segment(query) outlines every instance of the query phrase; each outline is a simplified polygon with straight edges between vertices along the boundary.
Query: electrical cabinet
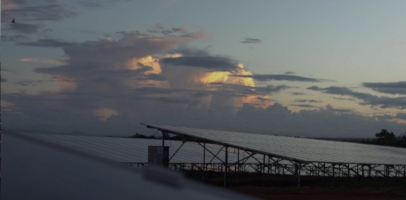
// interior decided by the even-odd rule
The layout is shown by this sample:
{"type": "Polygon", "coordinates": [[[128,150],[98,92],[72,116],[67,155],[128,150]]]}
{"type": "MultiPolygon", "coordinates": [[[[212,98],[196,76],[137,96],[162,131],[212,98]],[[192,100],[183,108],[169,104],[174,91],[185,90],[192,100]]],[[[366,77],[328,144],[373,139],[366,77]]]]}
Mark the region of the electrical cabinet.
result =
{"type": "Polygon", "coordinates": [[[170,166],[169,165],[169,146],[148,146],[148,165],[156,165],[166,167],[170,166]]]}

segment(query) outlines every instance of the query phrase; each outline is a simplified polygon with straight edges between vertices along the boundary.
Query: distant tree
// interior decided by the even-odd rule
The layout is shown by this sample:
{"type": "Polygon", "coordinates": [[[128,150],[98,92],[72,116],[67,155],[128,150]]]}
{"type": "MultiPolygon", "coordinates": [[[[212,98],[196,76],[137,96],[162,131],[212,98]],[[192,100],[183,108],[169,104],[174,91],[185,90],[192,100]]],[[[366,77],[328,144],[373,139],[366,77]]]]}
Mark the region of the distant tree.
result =
{"type": "Polygon", "coordinates": [[[156,137],[152,135],[148,136],[146,136],[142,134],[137,133],[134,135],[128,137],[131,138],[136,138],[151,139],[158,139],[156,137]]]}
{"type": "Polygon", "coordinates": [[[397,146],[402,147],[406,147],[406,131],[404,134],[400,134],[397,138],[397,146]]]}
{"type": "Polygon", "coordinates": [[[389,132],[385,129],[382,129],[380,133],[376,133],[375,135],[376,139],[376,143],[380,145],[384,145],[395,146],[396,144],[396,137],[394,133],[393,132],[389,132]]]}

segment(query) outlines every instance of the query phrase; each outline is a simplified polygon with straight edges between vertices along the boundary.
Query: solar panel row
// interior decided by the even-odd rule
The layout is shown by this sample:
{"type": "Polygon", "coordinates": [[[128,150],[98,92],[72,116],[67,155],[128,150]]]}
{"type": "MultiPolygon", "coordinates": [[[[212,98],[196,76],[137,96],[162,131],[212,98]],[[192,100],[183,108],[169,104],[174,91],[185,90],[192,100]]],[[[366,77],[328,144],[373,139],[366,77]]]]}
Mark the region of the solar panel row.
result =
{"type": "Polygon", "coordinates": [[[294,160],[309,162],[349,163],[366,164],[383,164],[406,165],[406,149],[402,148],[391,147],[342,142],[290,137],[267,135],[248,133],[221,131],[190,128],[147,124],[143,124],[151,128],[155,128],[161,130],[182,135],[185,135],[230,146],[241,148],[270,155],[277,156],[294,160]]]}
{"type": "MultiPolygon", "coordinates": [[[[158,146],[162,145],[162,141],[153,139],[120,138],[110,137],[85,136],[69,135],[38,134],[27,134],[28,137],[32,137],[58,145],[69,147],[84,152],[99,156],[116,162],[139,163],[148,163],[148,146],[158,146]]],[[[203,163],[203,147],[195,142],[186,142],[176,154],[170,162],[173,163],[203,163]]],[[[170,156],[174,154],[177,149],[182,145],[182,141],[174,141],[166,140],[165,145],[170,147],[170,156]]],[[[237,162],[237,153],[235,149],[229,149],[229,154],[228,158],[230,163],[237,162]]],[[[215,154],[221,149],[221,146],[213,144],[206,144],[206,148],[210,151],[215,154]]],[[[205,157],[205,162],[207,163],[214,157],[207,150],[206,152],[205,157]]],[[[217,156],[224,161],[225,155],[223,148],[217,156]]],[[[247,163],[257,163],[257,161],[253,158],[249,158],[247,163]]],[[[248,154],[242,151],[240,154],[240,159],[248,155],[248,154]]],[[[222,162],[215,158],[211,163],[220,163],[222,162]]],[[[256,159],[261,160],[262,156],[258,155],[256,159]]]]}

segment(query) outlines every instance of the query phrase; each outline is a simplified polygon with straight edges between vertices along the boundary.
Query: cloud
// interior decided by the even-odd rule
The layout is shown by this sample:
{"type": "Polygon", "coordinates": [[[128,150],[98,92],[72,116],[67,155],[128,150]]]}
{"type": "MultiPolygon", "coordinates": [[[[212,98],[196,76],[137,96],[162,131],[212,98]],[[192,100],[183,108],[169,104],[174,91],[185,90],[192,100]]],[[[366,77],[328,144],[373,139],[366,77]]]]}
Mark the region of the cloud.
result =
{"type": "Polygon", "coordinates": [[[173,66],[183,66],[198,67],[206,69],[212,71],[234,71],[239,69],[238,63],[230,59],[225,57],[215,56],[181,56],[183,57],[171,58],[165,58],[160,61],[163,64],[173,66]]]}
{"type": "Polygon", "coordinates": [[[20,34],[17,34],[13,35],[1,35],[1,40],[4,41],[13,41],[11,42],[25,40],[31,39],[31,38],[25,35],[20,34]]]}
{"type": "Polygon", "coordinates": [[[54,39],[42,39],[32,42],[22,42],[18,44],[20,45],[38,47],[46,47],[61,48],[65,48],[69,46],[72,46],[78,43],[73,42],[70,42],[54,39]]]}
{"type": "MultiPolygon", "coordinates": [[[[399,121],[403,121],[403,124],[405,120],[406,122],[406,113],[398,113],[395,115],[391,115],[387,114],[377,115],[375,117],[380,120],[385,120],[394,122],[399,121]]],[[[404,130],[403,133],[406,133],[404,130]]]]}
{"type": "Polygon", "coordinates": [[[305,95],[305,93],[297,92],[292,92],[291,94],[295,96],[300,96],[305,95]]]}
{"type": "Polygon", "coordinates": [[[21,23],[17,23],[15,24],[11,24],[8,26],[10,30],[17,31],[15,32],[20,32],[26,34],[30,34],[38,32],[40,25],[36,24],[21,23]]]}
{"type": "Polygon", "coordinates": [[[352,98],[347,98],[337,97],[333,97],[334,99],[339,100],[353,101],[356,101],[356,99],[352,98]]]}
{"type": "Polygon", "coordinates": [[[182,28],[172,28],[173,33],[174,32],[183,33],[185,34],[189,32],[188,31],[182,28]]]}
{"type": "Polygon", "coordinates": [[[46,82],[55,82],[52,80],[24,80],[22,81],[17,82],[13,83],[16,85],[23,86],[37,86],[35,85],[41,83],[46,82]]]}
{"type": "Polygon", "coordinates": [[[119,2],[124,2],[129,0],[80,0],[76,2],[80,3],[79,4],[86,8],[99,8],[104,7],[111,6],[119,2]]]}
{"type": "Polygon", "coordinates": [[[320,103],[321,101],[310,99],[309,100],[303,99],[297,99],[293,102],[306,103],[304,102],[313,103],[320,103]]]}
{"type": "Polygon", "coordinates": [[[319,79],[303,77],[300,76],[283,74],[284,75],[278,74],[256,74],[254,75],[236,75],[234,76],[245,78],[252,78],[258,81],[264,82],[267,81],[274,81],[272,80],[281,81],[288,81],[307,82],[322,82],[331,81],[329,80],[323,79],[319,79]]]}
{"type": "Polygon", "coordinates": [[[260,44],[261,42],[261,40],[260,39],[252,38],[244,38],[244,40],[239,43],[247,43],[256,44],[260,44]]]}
{"type": "MultiPolygon", "coordinates": [[[[126,103],[125,108],[129,111],[107,117],[103,121],[92,113],[86,112],[88,105],[82,109],[81,105],[94,100],[97,109],[99,104],[98,98],[107,101],[104,97],[97,95],[89,99],[88,94],[70,94],[71,98],[62,93],[57,96],[44,93],[40,96],[36,96],[16,94],[3,94],[3,100],[13,103],[2,110],[2,119],[4,126],[10,129],[22,129],[26,128],[62,132],[79,130],[89,134],[100,135],[132,135],[135,131],[149,135],[151,131],[138,124],[142,122],[189,127],[234,131],[309,137],[357,137],[361,138],[372,137],[383,127],[387,127],[396,134],[404,132],[406,125],[372,117],[366,117],[354,112],[341,112],[330,106],[322,108],[293,112],[281,104],[275,103],[270,106],[263,108],[245,104],[236,113],[222,107],[210,107],[202,109],[191,102],[186,108],[183,103],[177,103],[185,100],[179,99],[151,99],[150,101],[129,99],[130,104],[123,101],[121,96],[112,96],[111,99],[121,103],[126,103]],[[57,106],[62,103],[67,105],[63,107],[57,106]],[[129,110],[135,109],[134,113],[129,110]]],[[[198,98],[205,98],[204,94],[198,98]]]]}
{"type": "Polygon", "coordinates": [[[397,118],[401,119],[406,120],[406,113],[397,113],[396,116],[397,118]]]}
{"type": "MultiPolygon", "coordinates": [[[[228,110],[246,103],[266,106],[270,104],[256,97],[261,97],[265,99],[267,95],[289,88],[285,86],[277,86],[255,87],[252,79],[228,76],[234,74],[251,74],[241,64],[226,57],[210,55],[207,51],[194,49],[178,48],[193,40],[199,39],[198,34],[190,32],[188,37],[181,35],[159,35],[145,34],[136,31],[132,32],[118,32],[118,38],[82,42],[66,41],[55,39],[44,39],[20,44],[34,47],[61,48],[65,53],[66,60],[58,63],[54,60],[35,58],[25,58],[20,60],[26,62],[39,62],[55,65],[51,67],[43,67],[35,69],[36,72],[49,75],[60,88],[52,93],[42,93],[30,99],[34,101],[58,101],[61,106],[74,110],[79,108],[84,112],[95,114],[105,121],[112,114],[119,115],[126,111],[130,111],[133,115],[141,115],[134,106],[134,104],[140,105],[144,108],[153,109],[159,105],[166,106],[167,102],[174,106],[185,106],[202,108],[226,106],[228,110]],[[226,82],[230,85],[211,85],[215,82],[226,82]]],[[[32,85],[38,82],[24,81],[16,84],[25,85],[32,85]]]]}
{"type": "Polygon", "coordinates": [[[148,32],[154,34],[161,34],[167,36],[174,36],[189,37],[193,37],[194,33],[188,33],[190,32],[183,28],[168,28],[170,29],[165,28],[162,24],[158,23],[152,29],[148,29],[148,32]]]}
{"type": "Polygon", "coordinates": [[[1,82],[7,82],[9,81],[5,78],[1,77],[1,82]]]}
{"type": "Polygon", "coordinates": [[[40,58],[22,58],[20,59],[19,60],[19,61],[24,62],[39,63],[55,65],[62,65],[67,63],[61,59],[56,59],[40,58]]]}
{"type": "Polygon", "coordinates": [[[288,75],[292,75],[296,73],[292,72],[286,72],[283,74],[288,75]]]}
{"type": "Polygon", "coordinates": [[[362,85],[365,87],[370,88],[375,91],[388,94],[397,94],[406,95],[406,81],[401,81],[399,82],[378,83],[363,83],[362,85]]]}
{"type": "MultiPolygon", "coordinates": [[[[182,35],[145,34],[136,32],[119,32],[115,38],[81,42],[46,39],[21,43],[20,44],[34,47],[55,48],[60,48],[64,51],[66,59],[61,63],[49,59],[31,58],[20,59],[25,62],[39,62],[54,65],[50,67],[41,67],[34,70],[39,73],[48,75],[52,78],[58,89],[33,95],[27,94],[7,94],[3,96],[4,100],[13,105],[12,109],[14,113],[8,112],[8,119],[14,121],[8,125],[18,124],[30,127],[35,122],[50,129],[58,129],[67,125],[56,126],[64,121],[72,126],[73,130],[78,130],[77,125],[73,125],[75,120],[75,115],[80,115],[77,119],[93,123],[95,118],[107,123],[116,116],[123,116],[128,111],[134,119],[140,120],[144,119],[153,120],[155,115],[161,115],[163,122],[167,120],[165,116],[170,113],[177,113],[171,116],[182,121],[184,117],[193,119],[197,118],[192,113],[209,110],[224,111],[224,113],[233,113],[246,104],[262,107],[270,106],[268,96],[283,90],[290,89],[285,85],[278,85],[256,86],[253,79],[237,77],[230,75],[251,75],[250,71],[244,69],[243,65],[227,57],[210,55],[206,50],[191,49],[183,47],[188,43],[199,38],[199,34],[188,32],[188,36],[182,35]],[[23,118],[32,119],[24,122],[23,118]],[[70,112],[58,114],[58,112],[70,112]],[[41,113],[41,117],[35,116],[41,113]]],[[[27,80],[16,83],[25,86],[39,84],[38,80],[27,80]]],[[[92,133],[99,129],[89,125],[83,131],[87,132],[91,129],[92,133]]]]}
{"type": "Polygon", "coordinates": [[[268,95],[279,92],[283,90],[289,89],[291,87],[284,85],[279,85],[277,86],[269,85],[261,87],[259,86],[252,87],[254,86],[249,86],[236,84],[218,83],[211,83],[211,85],[216,86],[217,90],[213,91],[208,91],[208,93],[214,93],[219,95],[236,96],[258,95],[268,95]]]}
{"type": "Polygon", "coordinates": [[[319,107],[308,104],[290,104],[290,106],[293,106],[305,108],[319,108],[319,107]]]}
{"type": "Polygon", "coordinates": [[[38,81],[30,80],[23,80],[25,81],[20,81],[15,83],[15,85],[23,86],[27,86],[32,85],[30,86],[34,86],[37,84],[34,84],[38,81]]]}
{"type": "Polygon", "coordinates": [[[6,8],[2,9],[2,22],[10,23],[13,18],[15,18],[17,23],[25,23],[29,21],[60,21],[64,19],[76,16],[78,13],[72,9],[72,10],[68,9],[61,4],[56,0],[20,0],[18,1],[13,1],[12,4],[14,6],[9,6],[6,8]]]}
{"type": "Polygon", "coordinates": [[[0,64],[0,71],[5,72],[11,72],[15,73],[16,71],[16,70],[3,67],[2,68],[0,64]]]}
{"type": "Polygon", "coordinates": [[[208,56],[210,55],[208,51],[203,49],[193,49],[182,46],[183,47],[177,48],[173,50],[168,51],[168,53],[173,54],[180,54],[184,56],[208,56]]]}
{"type": "MultiPolygon", "coordinates": [[[[2,94],[2,100],[8,104],[2,115],[3,124],[9,128],[20,128],[43,129],[60,132],[79,130],[91,134],[109,135],[114,134],[130,135],[137,131],[149,133],[139,122],[150,122],[159,124],[176,125],[201,128],[252,132],[268,134],[279,134],[309,136],[372,136],[383,127],[392,127],[393,131],[404,130],[405,125],[375,119],[349,112],[341,112],[331,107],[313,109],[308,111],[293,112],[281,104],[270,102],[272,95],[292,87],[285,85],[256,85],[250,71],[246,70],[239,62],[223,56],[211,55],[208,51],[183,48],[190,42],[200,38],[198,33],[168,35],[158,34],[144,34],[137,32],[119,32],[115,38],[80,42],[53,39],[33,41],[19,44],[36,47],[53,48],[61,48],[67,59],[62,63],[56,63],[51,67],[42,67],[35,70],[52,78],[58,89],[34,94],[2,94]],[[214,67],[209,65],[214,63],[214,67]]],[[[36,80],[27,80],[19,84],[37,84],[36,80]]],[[[31,58],[25,61],[50,61],[31,58]]]]}
{"type": "Polygon", "coordinates": [[[334,86],[326,88],[320,88],[316,86],[314,86],[307,88],[307,89],[315,91],[319,91],[328,94],[342,95],[349,96],[362,100],[363,102],[359,104],[365,105],[378,106],[382,108],[396,108],[405,109],[406,107],[406,97],[399,97],[395,98],[385,97],[380,97],[376,96],[366,93],[355,92],[345,87],[336,87],[334,86]]]}

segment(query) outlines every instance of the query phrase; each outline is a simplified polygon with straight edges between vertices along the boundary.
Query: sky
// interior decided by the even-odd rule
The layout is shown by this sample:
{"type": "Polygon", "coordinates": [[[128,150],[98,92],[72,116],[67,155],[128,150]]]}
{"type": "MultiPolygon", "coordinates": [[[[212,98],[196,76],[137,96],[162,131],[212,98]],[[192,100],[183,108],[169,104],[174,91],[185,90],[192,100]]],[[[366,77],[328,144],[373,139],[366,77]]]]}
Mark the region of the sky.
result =
{"type": "Polygon", "coordinates": [[[404,11],[406,1],[401,0],[381,1],[367,0],[351,1],[294,0],[238,1],[156,0],[146,1],[124,0],[2,0],[1,7],[1,98],[3,128],[20,131],[54,132],[63,133],[78,131],[91,135],[132,135],[136,133],[155,134],[152,130],[146,129],[140,122],[148,123],[221,130],[306,137],[372,137],[383,128],[398,135],[406,132],[406,15],[404,11]]]}

